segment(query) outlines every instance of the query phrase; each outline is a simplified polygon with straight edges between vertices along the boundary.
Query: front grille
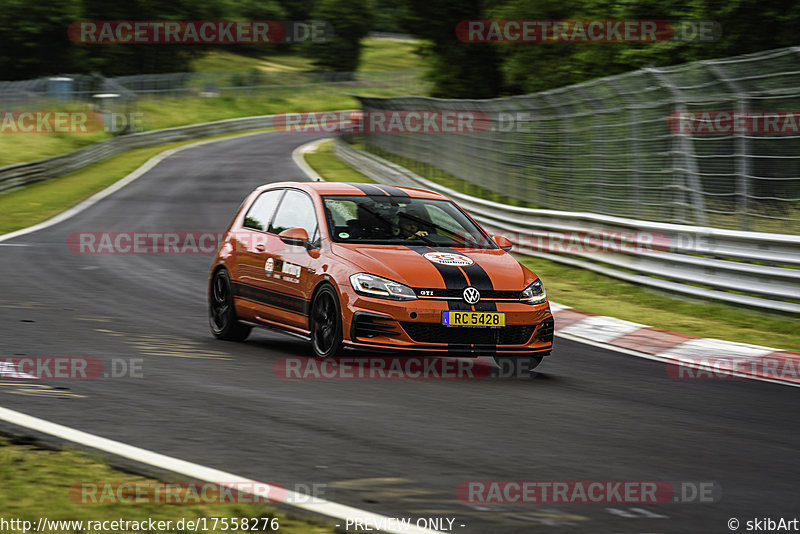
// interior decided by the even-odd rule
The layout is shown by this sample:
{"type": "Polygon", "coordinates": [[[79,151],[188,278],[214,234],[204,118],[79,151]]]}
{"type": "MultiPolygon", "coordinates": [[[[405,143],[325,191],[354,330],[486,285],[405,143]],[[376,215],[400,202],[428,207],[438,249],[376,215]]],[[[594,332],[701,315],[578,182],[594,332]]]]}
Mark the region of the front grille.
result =
{"type": "Polygon", "coordinates": [[[554,320],[551,316],[540,323],[539,328],[536,335],[536,339],[543,342],[548,343],[553,343],[554,331],[554,320]]]}
{"type": "Polygon", "coordinates": [[[379,316],[371,315],[361,312],[357,312],[354,317],[352,330],[353,337],[362,338],[373,338],[377,336],[395,336],[400,334],[397,330],[396,324],[391,324],[391,319],[379,316]]]}
{"type": "MultiPolygon", "coordinates": [[[[463,289],[448,289],[426,288],[412,288],[418,296],[438,298],[462,298],[463,293],[463,289]]],[[[519,299],[521,291],[491,290],[480,290],[481,300],[510,299],[519,299]]]]}
{"type": "Polygon", "coordinates": [[[414,341],[424,343],[437,343],[481,345],[521,345],[526,343],[533,333],[535,325],[513,325],[497,328],[448,327],[437,323],[401,322],[402,327],[414,341]]]}

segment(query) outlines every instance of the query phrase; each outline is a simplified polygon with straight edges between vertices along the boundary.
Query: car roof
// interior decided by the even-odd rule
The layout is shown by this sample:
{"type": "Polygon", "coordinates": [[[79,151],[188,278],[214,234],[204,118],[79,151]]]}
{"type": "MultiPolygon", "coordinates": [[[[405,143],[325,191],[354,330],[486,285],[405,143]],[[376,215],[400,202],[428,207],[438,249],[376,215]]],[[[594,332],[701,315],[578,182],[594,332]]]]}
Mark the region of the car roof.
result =
{"type": "Polygon", "coordinates": [[[385,195],[389,196],[406,195],[415,198],[442,199],[449,200],[447,197],[435,192],[423,189],[395,186],[373,183],[365,183],[315,181],[311,182],[281,182],[265,184],[257,188],[258,191],[284,187],[292,187],[311,192],[315,192],[320,195],[385,195]]]}

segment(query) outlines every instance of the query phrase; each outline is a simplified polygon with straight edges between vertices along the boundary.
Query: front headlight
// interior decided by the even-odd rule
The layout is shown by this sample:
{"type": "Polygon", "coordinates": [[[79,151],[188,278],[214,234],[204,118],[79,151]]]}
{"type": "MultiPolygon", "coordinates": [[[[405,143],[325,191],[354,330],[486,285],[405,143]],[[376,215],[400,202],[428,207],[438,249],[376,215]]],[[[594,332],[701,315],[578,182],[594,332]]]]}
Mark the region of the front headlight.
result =
{"type": "Polygon", "coordinates": [[[547,299],[545,289],[541,281],[538,279],[521,292],[520,299],[521,301],[528,304],[537,304],[544,303],[547,299]]]}
{"type": "Polygon", "coordinates": [[[408,300],[417,299],[414,291],[409,287],[391,280],[365,273],[359,273],[351,276],[350,281],[353,288],[357,293],[366,296],[395,300],[408,300]]]}

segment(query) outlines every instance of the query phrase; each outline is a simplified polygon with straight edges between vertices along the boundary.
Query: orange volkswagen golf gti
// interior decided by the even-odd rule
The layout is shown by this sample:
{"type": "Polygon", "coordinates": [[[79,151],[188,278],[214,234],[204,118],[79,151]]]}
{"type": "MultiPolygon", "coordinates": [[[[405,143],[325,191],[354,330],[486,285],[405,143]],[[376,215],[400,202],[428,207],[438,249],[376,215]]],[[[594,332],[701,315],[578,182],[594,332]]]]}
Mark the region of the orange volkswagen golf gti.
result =
{"type": "Polygon", "coordinates": [[[437,356],[491,356],[502,365],[511,365],[517,372],[532,369],[552,350],[553,320],[542,282],[508,253],[512,243],[503,236],[491,237],[463,210],[448,198],[430,191],[373,184],[323,182],[284,182],[260,186],[247,197],[226,233],[214,261],[209,278],[209,313],[211,332],[223,340],[245,340],[254,325],[275,328],[309,339],[316,357],[336,356],[344,347],[411,351],[437,356]]]}

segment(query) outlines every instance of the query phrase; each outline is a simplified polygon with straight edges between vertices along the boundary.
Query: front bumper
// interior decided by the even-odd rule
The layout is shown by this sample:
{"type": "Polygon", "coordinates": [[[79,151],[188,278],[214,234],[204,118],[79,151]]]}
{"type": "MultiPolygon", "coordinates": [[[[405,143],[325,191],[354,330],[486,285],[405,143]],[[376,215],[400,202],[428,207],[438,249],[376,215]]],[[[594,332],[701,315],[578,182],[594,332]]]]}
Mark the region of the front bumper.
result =
{"type": "Polygon", "coordinates": [[[498,328],[453,327],[442,325],[442,312],[449,309],[448,301],[443,300],[425,299],[406,301],[395,301],[357,296],[352,301],[342,304],[346,310],[344,323],[345,344],[352,347],[432,352],[439,354],[466,354],[475,355],[548,353],[552,350],[553,338],[553,318],[548,304],[529,305],[518,302],[498,301],[480,303],[475,311],[490,311],[486,307],[495,308],[506,315],[506,326],[498,328]]]}

